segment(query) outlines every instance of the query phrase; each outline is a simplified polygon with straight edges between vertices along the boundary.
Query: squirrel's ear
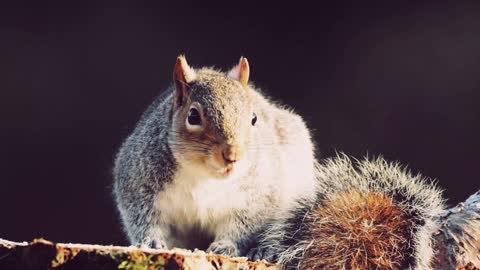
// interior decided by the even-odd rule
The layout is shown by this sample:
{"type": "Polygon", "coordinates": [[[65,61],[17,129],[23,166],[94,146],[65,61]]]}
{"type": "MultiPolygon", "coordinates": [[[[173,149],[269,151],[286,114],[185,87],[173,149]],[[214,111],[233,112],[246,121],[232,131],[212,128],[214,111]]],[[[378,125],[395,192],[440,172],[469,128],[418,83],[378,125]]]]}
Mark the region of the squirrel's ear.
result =
{"type": "Polygon", "coordinates": [[[250,74],[248,61],[245,57],[241,57],[238,64],[234,67],[228,72],[227,76],[233,79],[238,80],[245,88],[248,84],[249,78],[249,72],[250,74]]]}
{"type": "Polygon", "coordinates": [[[176,63],[174,69],[173,79],[175,84],[175,102],[176,106],[182,105],[186,97],[189,93],[190,88],[189,83],[193,81],[196,76],[195,72],[188,64],[185,57],[181,55],[177,57],[176,63]]]}

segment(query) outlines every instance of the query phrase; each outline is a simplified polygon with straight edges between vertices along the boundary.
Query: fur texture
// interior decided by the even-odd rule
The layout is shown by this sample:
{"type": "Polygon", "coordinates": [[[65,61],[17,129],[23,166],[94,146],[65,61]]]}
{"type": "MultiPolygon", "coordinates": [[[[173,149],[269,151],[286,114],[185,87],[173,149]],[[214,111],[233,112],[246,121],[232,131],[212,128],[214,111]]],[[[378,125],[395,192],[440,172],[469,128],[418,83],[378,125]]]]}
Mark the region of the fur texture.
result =
{"type": "Polygon", "coordinates": [[[251,241],[261,228],[274,214],[272,208],[289,209],[300,196],[313,193],[315,180],[314,159],[314,149],[308,129],[300,116],[271,102],[250,84],[244,84],[246,76],[233,74],[248,68],[246,60],[241,60],[238,66],[227,73],[208,68],[195,69],[190,68],[183,57],[178,58],[174,71],[174,86],[152,104],[121,148],[117,156],[114,172],[114,195],[126,231],[132,244],[143,244],[161,248],[174,247],[207,249],[216,253],[231,255],[245,255],[251,241]],[[201,124],[191,127],[188,118],[193,107],[201,117],[201,124]],[[254,114],[258,118],[257,122],[251,121],[254,114]]]}
{"type": "Polygon", "coordinates": [[[327,160],[318,166],[316,197],[307,197],[299,201],[297,207],[286,215],[271,222],[266,231],[262,234],[260,247],[250,255],[255,259],[263,258],[281,263],[288,269],[416,269],[423,270],[432,269],[432,234],[439,227],[436,218],[445,210],[441,193],[429,180],[417,175],[415,176],[397,164],[386,162],[382,157],[371,160],[353,161],[345,155],[340,155],[335,158],[327,160]]]}

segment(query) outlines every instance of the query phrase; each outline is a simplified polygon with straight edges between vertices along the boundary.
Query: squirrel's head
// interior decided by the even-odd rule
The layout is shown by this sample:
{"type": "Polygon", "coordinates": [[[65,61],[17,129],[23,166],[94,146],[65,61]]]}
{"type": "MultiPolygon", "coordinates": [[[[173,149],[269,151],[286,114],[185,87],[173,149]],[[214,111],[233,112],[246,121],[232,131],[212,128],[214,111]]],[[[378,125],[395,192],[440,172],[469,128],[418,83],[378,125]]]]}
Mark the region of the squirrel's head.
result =
{"type": "Polygon", "coordinates": [[[178,56],[175,66],[173,77],[175,90],[172,107],[172,126],[170,130],[169,141],[174,156],[181,165],[193,167],[200,175],[203,171],[215,178],[224,178],[245,170],[248,157],[248,148],[257,123],[257,116],[255,112],[255,92],[248,86],[249,72],[249,65],[246,58],[241,57],[239,63],[227,73],[221,72],[206,68],[195,70],[188,65],[184,56],[178,56]]]}

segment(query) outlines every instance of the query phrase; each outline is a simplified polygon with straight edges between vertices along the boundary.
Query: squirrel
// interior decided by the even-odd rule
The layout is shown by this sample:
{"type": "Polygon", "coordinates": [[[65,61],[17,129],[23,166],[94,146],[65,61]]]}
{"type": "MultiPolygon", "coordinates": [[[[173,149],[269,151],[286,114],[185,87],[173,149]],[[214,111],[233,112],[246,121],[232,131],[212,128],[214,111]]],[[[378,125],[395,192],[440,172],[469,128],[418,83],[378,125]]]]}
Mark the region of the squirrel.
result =
{"type": "Polygon", "coordinates": [[[438,218],[445,208],[441,192],[434,183],[420,175],[414,175],[397,163],[389,163],[382,158],[354,160],[343,154],[317,162],[310,132],[302,118],[291,110],[271,101],[249,82],[250,69],[247,59],[243,57],[228,73],[209,68],[192,69],[184,57],[179,55],[174,68],[172,86],[155,100],[144,113],[133,132],[125,141],[117,154],[114,170],[114,196],[126,232],[132,244],[165,249],[171,247],[206,250],[214,253],[232,256],[245,256],[253,260],[263,259],[281,264],[284,269],[409,269],[428,270],[434,267],[432,235],[439,227],[438,218]]]}
{"type": "Polygon", "coordinates": [[[245,256],[261,230],[278,212],[287,212],[300,198],[315,192],[315,149],[310,132],[301,116],[290,109],[269,100],[260,90],[249,83],[250,69],[247,59],[242,57],[232,69],[226,72],[207,67],[196,69],[189,66],[184,56],[178,56],[174,68],[172,85],[151,104],[143,114],[133,131],[123,143],[117,154],[113,171],[114,176],[113,193],[123,226],[131,244],[165,249],[174,247],[206,250],[214,253],[232,256],[245,256]]]}
{"type": "Polygon", "coordinates": [[[317,167],[317,178],[315,196],[307,196],[297,201],[297,205],[285,215],[277,217],[266,225],[264,231],[259,234],[257,246],[250,251],[248,256],[253,260],[263,259],[281,264],[285,270],[294,269],[308,270],[319,269],[377,269],[381,270],[406,269],[428,270],[435,269],[436,262],[433,237],[440,227],[439,218],[445,210],[444,199],[436,184],[420,175],[415,175],[397,163],[388,162],[381,157],[372,159],[354,160],[344,154],[339,154],[335,157],[323,160],[317,167]]]}

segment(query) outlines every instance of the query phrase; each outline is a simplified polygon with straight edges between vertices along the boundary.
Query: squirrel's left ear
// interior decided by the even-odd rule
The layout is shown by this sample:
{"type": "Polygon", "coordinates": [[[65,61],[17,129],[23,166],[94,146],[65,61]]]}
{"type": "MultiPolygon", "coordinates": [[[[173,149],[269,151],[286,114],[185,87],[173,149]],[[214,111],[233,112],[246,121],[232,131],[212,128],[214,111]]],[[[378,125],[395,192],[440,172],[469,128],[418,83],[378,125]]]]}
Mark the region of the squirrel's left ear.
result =
{"type": "Polygon", "coordinates": [[[227,75],[228,77],[236,80],[240,82],[242,86],[246,87],[248,85],[249,77],[249,73],[250,73],[248,61],[245,57],[241,57],[238,64],[229,71],[227,75]]]}
{"type": "Polygon", "coordinates": [[[181,106],[190,93],[190,88],[189,83],[195,80],[196,75],[194,70],[189,66],[186,60],[185,56],[181,55],[177,57],[177,60],[174,69],[173,78],[175,86],[175,106],[181,106]]]}

